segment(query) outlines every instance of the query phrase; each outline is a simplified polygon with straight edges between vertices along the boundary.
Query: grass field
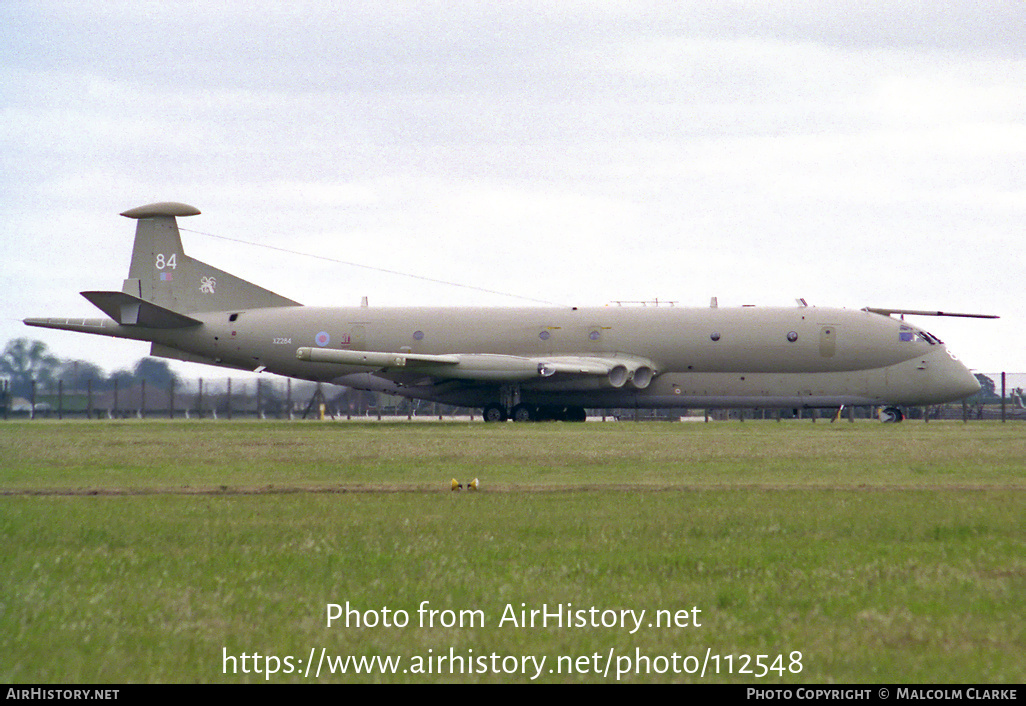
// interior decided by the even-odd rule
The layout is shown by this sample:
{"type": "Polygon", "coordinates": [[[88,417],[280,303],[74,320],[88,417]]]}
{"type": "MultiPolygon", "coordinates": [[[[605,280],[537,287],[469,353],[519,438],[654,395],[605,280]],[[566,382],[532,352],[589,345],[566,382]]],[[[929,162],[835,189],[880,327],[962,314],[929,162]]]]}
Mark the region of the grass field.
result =
{"type": "Polygon", "coordinates": [[[1026,682],[1026,426],[1015,423],[825,423],[810,422],[541,424],[527,425],[195,421],[13,422],[0,424],[0,680],[10,682],[264,682],[264,668],[278,668],[268,681],[529,682],[606,682],[643,681],[794,683],[858,682],[1026,682]],[[366,673],[327,671],[327,657],[400,658],[393,671],[377,662],[366,673]],[[521,609],[572,612],[575,623],[520,626],[521,609]],[[327,605],[347,603],[376,626],[326,622],[327,605]],[[481,492],[449,492],[452,478],[481,480],[481,492]]]}

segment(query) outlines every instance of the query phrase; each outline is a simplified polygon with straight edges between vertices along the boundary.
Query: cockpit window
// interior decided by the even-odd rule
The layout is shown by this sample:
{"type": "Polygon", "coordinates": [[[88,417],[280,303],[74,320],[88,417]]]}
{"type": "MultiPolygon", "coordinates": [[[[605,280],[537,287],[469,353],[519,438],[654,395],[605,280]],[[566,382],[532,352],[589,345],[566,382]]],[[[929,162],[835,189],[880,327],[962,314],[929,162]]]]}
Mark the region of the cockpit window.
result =
{"type": "Polygon", "coordinates": [[[919,330],[903,324],[899,329],[899,341],[906,342],[926,342],[932,345],[943,344],[943,342],[935,336],[925,331],[919,330]]]}

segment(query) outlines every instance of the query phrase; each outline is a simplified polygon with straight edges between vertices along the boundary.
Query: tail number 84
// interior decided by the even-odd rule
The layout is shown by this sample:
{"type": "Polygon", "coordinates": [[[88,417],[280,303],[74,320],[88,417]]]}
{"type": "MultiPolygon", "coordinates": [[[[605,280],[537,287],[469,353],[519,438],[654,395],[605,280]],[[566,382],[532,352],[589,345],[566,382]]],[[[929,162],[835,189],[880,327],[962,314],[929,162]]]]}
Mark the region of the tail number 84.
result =
{"type": "Polygon", "coordinates": [[[156,255],[156,261],[155,263],[156,269],[162,270],[167,269],[176,269],[176,253],[172,253],[168,258],[162,253],[156,255]]]}

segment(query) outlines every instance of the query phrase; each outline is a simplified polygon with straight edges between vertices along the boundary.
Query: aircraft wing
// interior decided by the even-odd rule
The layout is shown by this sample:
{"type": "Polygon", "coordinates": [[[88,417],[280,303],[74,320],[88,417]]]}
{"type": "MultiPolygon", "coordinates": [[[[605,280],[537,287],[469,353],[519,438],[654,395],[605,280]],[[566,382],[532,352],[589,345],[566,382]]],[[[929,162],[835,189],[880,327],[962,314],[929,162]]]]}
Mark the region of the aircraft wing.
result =
{"type": "Polygon", "coordinates": [[[297,350],[297,359],[311,362],[366,367],[386,376],[397,374],[412,373],[440,379],[454,379],[487,382],[525,382],[557,376],[588,377],[606,377],[610,386],[621,387],[629,381],[639,388],[646,387],[658,371],[654,363],[648,359],[622,355],[589,356],[585,355],[525,356],[497,354],[420,354],[408,352],[382,352],[324,349],[304,347],[297,350]]]}

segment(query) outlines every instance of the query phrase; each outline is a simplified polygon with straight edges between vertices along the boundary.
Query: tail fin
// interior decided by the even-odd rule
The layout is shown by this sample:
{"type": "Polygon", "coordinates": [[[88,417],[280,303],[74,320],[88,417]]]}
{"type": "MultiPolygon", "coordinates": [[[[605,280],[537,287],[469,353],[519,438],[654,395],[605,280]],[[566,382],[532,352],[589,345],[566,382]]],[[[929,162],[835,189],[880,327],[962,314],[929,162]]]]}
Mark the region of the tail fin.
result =
{"type": "Polygon", "coordinates": [[[298,303],[186,255],[183,250],[176,217],[199,215],[199,209],[180,203],[167,202],[147,205],[126,211],[120,215],[138,220],[129,276],[124,282],[123,292],[174,312],[185,313],[250,309],[300,305],[298,303]]]}

